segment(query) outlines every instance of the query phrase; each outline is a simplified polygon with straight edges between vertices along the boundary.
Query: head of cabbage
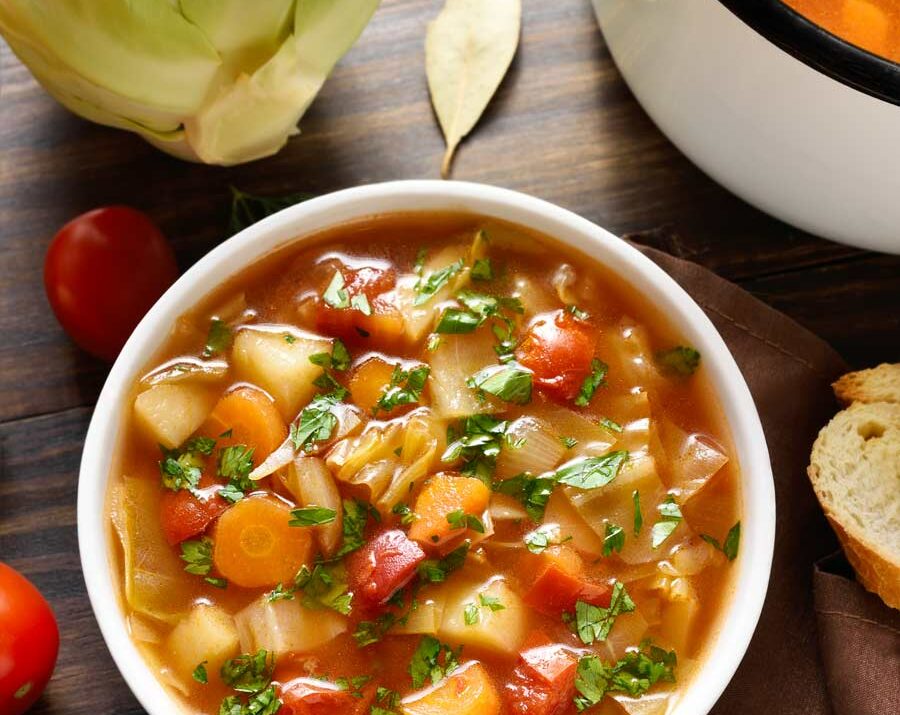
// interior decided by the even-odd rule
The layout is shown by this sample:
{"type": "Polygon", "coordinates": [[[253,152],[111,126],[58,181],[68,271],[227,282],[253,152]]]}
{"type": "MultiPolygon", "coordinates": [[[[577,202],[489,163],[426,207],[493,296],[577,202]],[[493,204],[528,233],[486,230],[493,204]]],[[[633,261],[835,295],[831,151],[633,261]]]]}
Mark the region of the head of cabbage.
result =
{"type": "Polygon", "coordinates": [[[381,0],[1,0],[0,5],[0,33],[45,89],[68,109],[92,121],[137,132],[157,148],[183,159],[228,166],[275,154],[297,130],[297,124],[335,64],[362,32],[381,0]]]}

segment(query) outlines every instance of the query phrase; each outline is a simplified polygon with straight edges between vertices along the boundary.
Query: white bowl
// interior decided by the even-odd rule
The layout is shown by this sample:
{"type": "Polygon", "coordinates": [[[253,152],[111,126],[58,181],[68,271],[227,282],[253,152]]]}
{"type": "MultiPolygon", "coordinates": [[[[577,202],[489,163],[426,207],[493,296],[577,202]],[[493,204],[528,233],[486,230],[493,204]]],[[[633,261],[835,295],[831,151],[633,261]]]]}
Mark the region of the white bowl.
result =
{"type": "Polygon", "coordinates": [[[702,354],[706,370],[727,419],[741,471],[743,509],[741,554],[735,565],[739,571],[727,611],[716,628],[705,659],[675,709],[679,715],[702,715],[709,711],[733,675],[744,654],[757,623],[768,584],[774,539],[775,517],[774,490],[766,442],[750,392],[724,341],[701,309],[666,273],[635,249],[603,229],[566,210],[527,195],[488,186],[458,182],[400,181],[349,189],[310,200],[262,220],[218,246],[187,271],[152,308],[132,334],[113,367],[97,403],[87,435],[80,471],[78,495],[78,532],[83,571],[94,612],[112,656],[137,699],[151,715],[169,715],[177,709],[172,698],[157,681],[129,637],[117,596],[118,573],[111,558],[114,546],[104,503],[112,458],[129,406],[129,389],[150,356],[160,348],[176,318],[229,277],[271,251],[323,229],[362,217],[394,211],[465,211],[529,226],[575,247],[614,270],[639,288],[702,354]]]}
{"type": "Polygon", "coordinates": [[[639,102],[667,137],[707,174],[752,205],[806,231],[854,246],[900,254],[900,174],[895,163],[900,150],[900,66],[862,51],[822,30],[775,0],[593,0],[598,20],[616,64],[639,102]]]}

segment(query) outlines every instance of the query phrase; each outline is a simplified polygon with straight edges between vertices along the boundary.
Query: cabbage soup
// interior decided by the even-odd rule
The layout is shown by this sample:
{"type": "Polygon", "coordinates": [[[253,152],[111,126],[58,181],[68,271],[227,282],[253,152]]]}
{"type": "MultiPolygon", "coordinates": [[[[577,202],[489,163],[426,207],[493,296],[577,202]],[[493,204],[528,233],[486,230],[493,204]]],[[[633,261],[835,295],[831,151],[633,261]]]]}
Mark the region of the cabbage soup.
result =
{"type": "Polygon", "coordinates": [[[740,540],[739,476],[727,428],[705,375],[703,359],[633,287],[588,257],[522,227],[463,214],[410,213],[374,217],[335,228],[280,250],[232,276],[178,321],[132,393],[107,497],[122,604],[132,638],[159,679],[189,713],[232,715],[567,715],[578,712],[652,715],[670,710],[713,639],[729,598],[740,540]]]}

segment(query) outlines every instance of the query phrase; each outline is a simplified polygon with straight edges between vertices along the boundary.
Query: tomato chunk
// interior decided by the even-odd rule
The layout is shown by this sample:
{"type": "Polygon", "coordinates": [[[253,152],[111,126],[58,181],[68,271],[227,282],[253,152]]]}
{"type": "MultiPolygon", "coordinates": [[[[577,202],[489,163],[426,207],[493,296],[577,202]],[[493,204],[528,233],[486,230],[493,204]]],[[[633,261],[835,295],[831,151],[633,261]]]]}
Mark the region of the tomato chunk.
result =
{"type": "Polygon", "coordinates": [[[578,661],[576,656],[562,645],[556,644],[548,644],[527,649],[520,654],[520,660],[504,690],[504,695],[509,708],[516,715],[561,715],[567,711],[575,694],[575,681],[578,661]]]}
{"type": "Polygon", "coordinates": [[[543,315],[534,321],[516,351],[516,359],[524,366],[533,371],[533,383],[546,394],[557,399],[572,400],[578,395],[585,378],[590,374],[596,339],[596,330],[564,309],[543,315]]]}
{"type": "Polygon", "coordinates": [[[402,530],[393,529],[382,532],[373,538],[362,548],[352,553],[347,559],[347,572],[348,584],[355,597],[374,605],[383,604],[398,590],[407,584],[413,577],[417,567],[425,558],[425,554],[417,543],[409,539],[402,530]]]}
{"type": "Polygon", "coordinates": [[[202,532],[229,507],[228,502],[217,495],[220,486],[209,476],[203,475],[199,483],[199,497],[186,490],[173,491],[165,490],[160,502],[160,522],[167,540],[171,545],[175,545],[202,532]]]}
{"type": "Polygon", "coordinates": [[[576,602],[580,600],[597,606],[608,607],[610,602],[611,588],[606,584],[593,582],[567,569],[558,562],[549,562],[538,573],[524,597],[526,603],[539,612],[552,616],[557,616],[564,612],[574,612],[576,602]]]}
{"type": "Polygon", "coordinates": [[[368,266],[355,269],[344,267],[338,269],[344,281],[344,287],[350,306],[338,308],[322,300],[318,306],[316,320],[318,329],[327,334],[339,337],[349,342],[358,342],[367,338],[391,341],[401,337],[404,327],[403,316],[393,303],[383,295],[394,288],[396,281],[395,271],[368,266]]]}
{"type": "Polygon", "coordinates": [[[298,678],[280,686],[279,696],[283,704],[278,715],[335,715],[339,712],[343,715],[362,715],[368,712],[369,707],[374,698],[374,688],[366,688],[361,691],[351,692],[332,683],[312,678],[298,678]]]}

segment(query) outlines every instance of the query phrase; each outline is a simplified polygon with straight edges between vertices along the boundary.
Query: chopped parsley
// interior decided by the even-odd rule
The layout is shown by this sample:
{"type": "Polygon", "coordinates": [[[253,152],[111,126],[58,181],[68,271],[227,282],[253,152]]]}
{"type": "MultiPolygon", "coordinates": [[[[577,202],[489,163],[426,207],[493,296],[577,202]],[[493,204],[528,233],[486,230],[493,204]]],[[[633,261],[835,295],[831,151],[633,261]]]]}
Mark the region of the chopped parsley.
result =
{"type": "Polygon", "coordinates": [[[277,696],[276,687],[271,685],[264,690],[249,696],[246,705],[242,704],[241,699],[237,696],[230,696],[225,698],[220,706],[219,715],[275,715],[280,711],[283,704],[277,696]]]}
{"type": "Polygon", "coordinates": [[[198,487],[204,463],[199,452],[178,449],[170,450],[160,445],[163,457],[159,464],[162,482],[163,486],[173,491],[178,491],[183,489],[194,490],[198,487]]]}
{"type": "Polygon", "coordinates": [[[494,275],[492,265],[489,258],[475,260],[471,270],[471,276],[474,281],[489,281],[493,279],[494,275]]]}
{"type": "Polygon", "coordinates": [[[400,517],[401,524],[405,526],[411,525],[419,516],[411,509],[409,505],[403,502],[398,502],[392,509],[392,513],[400,517]]]}
{"type": "Polygon", "coordinates": [[[289,333],[284,333],[283,337],[286,343],[290,344],[294,344],[296,342],[297,338],[289,333]]]}
{"type": "Polygon", "coordinates": [[[359,294],[352,297],[350,301],[350,307],[355,309],[362,313],[363,315],[368,316],[372,315],[372,310],[366,294],[359,294]]]}
{"type": "Polygon", "coordinates": [[[465,625],[474,625],[478,623],[480,616],[478,606],[474,603],[467,603],[464,608],[464,621],[465,625]]]}
{"type": "Polygon", "coordinates": [[[316,443],[330,439],[338,420],[335,409],[340,402],[340,398],[332,393],[327,395],[317,395],[303,410],[300,415],[299,422],[291,424],[290,435],[295,450],[313,451],[316,447],[316,443]]]}
{"type": "Polygon", "coordinates": [[[569,436],[564,436],[560,438],[561,443],[568,449],[572,449],[578,444],[578,440],[576,438],[569,436]]]}
{"type": "Polygon", "coordinates": [[[582,642],[587,645],[600,641],[606,640],[618,616],[635,610],[635,604],[626,591],[624,584],[618,581],[614,584],[609,607],[605,608],[593,605],[580,600],[576,602],[575,622],[576,632],[582,642]]]}
{"type": "Polygon", "coordinates": [[[574,704],[579,713],[599,703],[605,696],[607,692],[623,692],[633,697],[640,697],[659,681],[675,682],[674,670],[677,663],[675,651],[666,651],[652,644],[644,643],[638,651],[629,651],[621,660],[611,664],[603,662],[597,655],[582,656],[578,664],[575,685],[577,693],[574,699],[574,704]]]}
{"type": "Polygon", "coordinates": [[[401,699],[400,694],[394,691],[379,685],[376,689],[376,701],[379,705],[373,705],[370,709],[370,715],[395,715],[394,710],[399,707],[401,699]]]}
{"type": "Polygon", "coordinates": [[[590,314],[586,311],[580,308],[574,304],[570,304],[565,307],[566,312],[572,315],[576,318],[583,321],[590,319],[590,314]]]}
{"type": "Polygon", "coordinates": [[[426,635],[422,639],[412,657],[409,667],[413,688],[417,689],[422,687],[429,679],[432,684],[437,684],[440,680],[454,671],[459,665],[459,650],[455,651],[449,646],[442,643],[432,636],[426,635]]]}
{"type": "Polygon", "coordinates": [[[609,556],[614,552],[621,552],[625,542],[625,532],[623,528],[613,523],[606,523],[605,536],[604,535],[602,552],[604,556],[609,556]]]}
{"type": "Polygon", "coordinates": [[[543,518],[544,512],[551,493],[556,484],[556,480],[551,477],[536,477],[528,473],[522,473],[509,479],[494,483],[493,487],[494,491],[512,496],[521,501],[531,521],[540,522],[543,518]]]}
{"type": "Polygon", "coordinates": [[[206,340],[202,353],[202,357],[207,358],[211,357],[228,349],[232,340],[232,330],[225,322],[218,318],[212,318],[206,340]]]}
{"type": "Polygon", "coordinates": [[[414,302],[414,306],[418,306],[427,302],[457,274],[464,268],[464,259],[460,259],[442,269],[432,272],[427,278],[422,275],[422,267],[418,268],[420,277],[414,287],[416,295],[414,302]]]}
{"type": "Polygon", "coordinates": [[[739,520],[728,532],[723,543],[721,545],[718,540],[711,536],[706,534],[701,534],[702,539],[724,554],[729,561],[734,561],[738,554],[741,530],[741,524],[739,520]]]}
{"type": "Polygon", "coordinates": [[[256,483],[250,479],[249,475],[253,468],[252,460],[254,448],[239,444],[220,449],[219,454],[217,472],[220,477],[228,480],[228,484],[217,493],[233,504],[243,498],[247,492],[253,491],[256,487],[256,483]]]}
{"type": "Polygon", "coordinates": [[[212,551],[214,542],[206,536],[198,540],[186,540],[181,543],[181,559],[188,565],[183,569],[188,573],[203,577],[205,582],[218,588],[227,588],[227,580],[209,576],[213,565],[212,551]]]}
{"type": "Polygon", "coordinates": [[[195,668],[192,673],[192,678],[197,682],[204,685],[208,684],[208,676],[207,672],[206,665],[208,661],[204,661],[199,664],[195,668]]]}
{"type": "Polygon", "coordinates": [[[673,495],[668,495],[666,498],[657,508],[660,518],[653,526],[651,532],[651,544],[653,549],[657,549],[664,542],[668,539],[682,521],[683,517],[679,506],[675,501],[673,495]]]}
{"type": "Polygon", "coordinates": [[[591,361],[591,374],[586,377],[581,386],[580,391],[574,402],[578,406],[587,406],[598,388],[604,385],[608,370],[608,366],[603,362],[596,358],[591,361]]]}
{"type": "Polygon", "coordinates": [[[424,561],[419,565],[417,570],[420,577],[424,580],[434,583],[439,583],[445,581],[448,575],[459,568],[464,564],[466,558],[471,544],[467,541],[442,558],[438,560],[431,559],[424,561]]]}
{"type": "Polygon", "coordinates": [[[344,371],[349,368],[351,361],[351,356],[344,343],[339,339],[333,339],[332,352],[315,353],[309,357],[310,362],[327,369],[332,368],[338,371],[344,371]]]}
{"type": "Polygon", "coordinates": [[[334,308],[339,309],[344,309],[349,308],[351,304],[348,292],[345,288],[345,280],[340,270],[336,270],[332,279],[323,294],[323,299],[325,303],[334,308]]]}
{"type": "Polygon", "coordinates": [[[633,532],[635,536],[640,534],[643,524],[643,519],[640,502],[640,495],[639,490],[634,490],[632,496],[634,516],[633,521],[633,532]]]}
{"type": "Polygon", "coordinates": [[[590,489],[603,486],[613,481],[628,458],[628,451],[620,450],[593,457],[585,457],[574,460],[560,467],[555,474],[555,478],[559,483],[584,489],[590,489]]]}
{"type": "Polygon", "coordinates": [[[381,640],[384,636],[397,622],[397,618],[392,612],[386,612],[381,614],[374,621],[360,621],[352,635],[358,647],[362,648],[381,640]]]}
{"type": "Polygon", "coordinates": [[[677,346],[670,349],[657,352],[655,356],[656,362],[663,372],[673,375],[684,376],[684,377],[692,375],[700,365],[701,357],[700,353],[692,347],[686,346],[677,346]]]}
{"type": "Polygon", "coordinates": [[[480,518],[474,515],[465,513],[463,510],[457,510],[448,514],[446,518],[452,529],[463,529],[467,528],[477,533],[484,534],[485,528],[480,518]]]}
{"type": "Polygon", "coordinates": [[[430,352],[436,351],[442,342],[442,338],[436,333],[433,333],[428,336],[426,343],[426,349],[430,352]]]}
{"type": "Polygon", "coordinates": [[[343,510],[342,528],[343,532],[343,543],[335,557],[339,558],[358,549],[365,543],[364,534],[370,514],[375,513],[371,505],[356,499],[344,499],[342,504],[343,510]]]}
{"type": "Polygon", "coordinates": [[[524,542],[527,548],[531,553],[540,554],[550,546],[563,544],[573,539],[571,535],[561,539],[559,526],[555,524],[545,524],[530,532],[524,536],[524,542]]]}
{"type": "MultiPolygon", "coordinates": [[[[310,570],[307,566],[303,565],[294,578],[293,593],[302,592],[303,596],[301,602],[304,607],[311,609],[329,608],[347,616],[351,612],[352,596],[348,589],[344,572],[342,565],[327,566],[322,564],[317,564],[310,570]]],[[[275,591],[270,593],[269,600],[278,600],[272,597],[275,591]]]]}
{"type": "Polygon", "coordinates": [[[220,674],[224,683],[240,693],[257,693],[263,690],[270,684],[275,665],[275,655],[261,648],[256,654],[243,654],[233,659],[227,661],[221,666],[220,674]]]}
{"type": "Polygon", "coordinates": [[[515,364],[502,364],[484,368],[467,380],[467,385],[481,394],[488,393],[508,402],[519,404],[526,404],[531,401],[532,391],[532,372],[515,364]]]}
{"type": "Polygon", "coordinates": [[[388,386],[373,407],[373,417],[380,411],[389,412],[399,406],[413,404],[418,402],[430,372],[430,367],[426,365],[421,365],[407,371],[397,365],[394,369],[388,386]]]}
{"type": "Polygon", "coordinates": [[[435,332],[439,334],[461,334],[474,332],[484,321],[478,316],[468,311],[451,308],[447,308],[442,313],[435,332]]]}
{"type": "Polygon", "coordinates": [[[337,514],[335,510],[325,507],[309,506],[292,510],[291,514],[292,518],[289,522],[289,526],[302,527],[326,525],[335,521],[337,514]]]}
{"type": "Polygon", "coordinates": [[[484,608],[493,612],[506,609],[498,597],[487,595],[481,592],[478,596],[478,603],[469,603],[464,606],[464,621],[465,625],[474,625],[478,623],[480,619],[480,609],[484,608]]]}
{"type": "Polygon", "coordinates": [[[444,463],[451,463],[461,459],[463,463],[461,474],[477,477],[489,485],[497,457],[502,447],[508,425],[507,421],[498,419],[489,415],[479,414],[466,417],[458,427],[452,425],[447,432],[447,447],[441,458],[444,463]]]}
{"type": "Polygon", "coordinates": [[[619,433],[623,432],[623,427],[618,423],[608,418],[601,418],[598,423],[602,427],[607,430],[611,432],[619,433]]]}

